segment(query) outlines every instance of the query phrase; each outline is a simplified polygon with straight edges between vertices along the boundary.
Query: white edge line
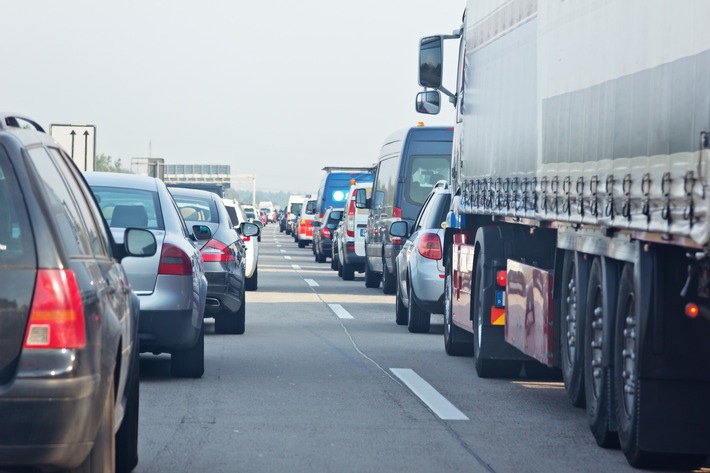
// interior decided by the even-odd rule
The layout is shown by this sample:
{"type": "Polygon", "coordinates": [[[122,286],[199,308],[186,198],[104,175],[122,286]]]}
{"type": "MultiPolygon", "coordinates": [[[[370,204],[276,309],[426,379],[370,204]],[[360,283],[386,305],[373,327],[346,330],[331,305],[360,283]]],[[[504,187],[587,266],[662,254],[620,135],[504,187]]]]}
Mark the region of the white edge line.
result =
{"type": "Polygon", "coordinates": [[[409,369],[391,368],[390,371],[398,378],[418,397],[442,420],[469,420],[469,418],[457,408],[427,382],[413,371],[409,369]]]}
{"type": "Polygon", "coordinates": [[[337,304],[327,304],[330,308],[335,314],[337,316],[341,319],[353,319],[354,317],[341,306],[343,305],[337,304]]]}

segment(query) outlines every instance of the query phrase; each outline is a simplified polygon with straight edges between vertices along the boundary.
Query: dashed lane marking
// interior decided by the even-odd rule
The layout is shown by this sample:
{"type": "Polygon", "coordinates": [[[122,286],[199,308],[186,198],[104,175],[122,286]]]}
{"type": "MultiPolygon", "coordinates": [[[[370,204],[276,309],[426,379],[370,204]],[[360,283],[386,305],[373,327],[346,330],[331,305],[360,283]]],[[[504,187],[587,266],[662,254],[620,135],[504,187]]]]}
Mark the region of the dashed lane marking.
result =
{"type": "Polygon", "coordinates": [[[320,285],[314,280],[312,279],[304,279],[304,280],[308,285],[312,287],[316,287],[320,285]]]}
{"type": "Polygon", "coordinates": [[[302,268],[298,265],[292,264],[294,265],[291,265],[293,269],[298,270],[299,270],[302,268]]]}
{"type": "Polygon", "coordinates": [[[470,420],[467,416],[459,410],[427,382],[413,371],[409,369],[391,368],[390,371],[398,378],[418,397],[442,420],[470,420]]]}
{"type": "Polygon", "coordinates": [[[353,319],[353,316],[347,311],[339,304],[328,304],[328,305],[335,314],[337,316],[341,319],[353,319]]]}
{"type": "Polygon", "coordinates": [[[291,260],[292,259],[291,256],[285,255],[284,254],[284,258],[288,260],[291,260]]]}

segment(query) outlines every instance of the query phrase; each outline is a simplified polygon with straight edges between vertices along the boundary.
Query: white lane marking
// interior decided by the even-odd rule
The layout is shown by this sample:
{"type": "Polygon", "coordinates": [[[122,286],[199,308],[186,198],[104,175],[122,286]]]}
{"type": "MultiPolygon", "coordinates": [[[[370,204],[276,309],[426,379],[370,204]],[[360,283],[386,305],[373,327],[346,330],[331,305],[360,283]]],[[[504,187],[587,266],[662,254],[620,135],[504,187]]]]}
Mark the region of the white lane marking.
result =
{"type": "Polygon", "coordinates": [[[353,319],[353,316],[342,307],[342,305],[338,304],[328,304],[328,305],[335,314],[337,316],[341,319],[353,319]]]}
{"type": "Polygon", "coordinates": [[[302,268],[298,265],[292,264],[294,265],[291,265],[293,269],[298,270],[299,270],[302,268]]]}
{"type": "Polygon", "coordinates": [[[275,245],[279,248],[280,248],[283,246],[280,244],[275,245]]]}
{"type": "Polygon", "coordinates": [[[288,250],[281,249],[280,252],[282,253],[286,253],[287,251],[288,250]]]}
{"type": "Polygon", "coordinates": [[[284,254],[284,258],[288,260],[291,260],[292,259],[291,256],[285,255],[284,254]]]}
{"type": "Polygon", "coordinates": [[[308,285],[312,287],[316,287],[320,285],[314,280],[312,279],[304,279],[304,280],[308,285]]]}
{"type": "Polygon", "coordinates": [[[391,368],[390,371],[398,378],[418,397],[439,417],[443,420],[470,420],[467,416],[459,410],[428,383],[411,369],[407,369],[391,368]]]}

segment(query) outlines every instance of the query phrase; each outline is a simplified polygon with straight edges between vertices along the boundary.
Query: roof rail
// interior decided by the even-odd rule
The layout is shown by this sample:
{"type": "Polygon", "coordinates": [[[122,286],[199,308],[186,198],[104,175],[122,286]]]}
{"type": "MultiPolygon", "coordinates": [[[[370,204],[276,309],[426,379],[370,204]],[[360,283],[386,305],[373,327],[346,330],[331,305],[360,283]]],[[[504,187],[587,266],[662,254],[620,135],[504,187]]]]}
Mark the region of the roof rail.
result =
{"type": "Polygon", "coordinates": [[[437,181],[435,185],[434,184],[434,189],[440,188],[447,189],[449,188],[449,184],[448,181],[442,179],[442,180],[437,181]]]}
{"type": "Polygon", "coordinates": [[[327,166],[321,169],[326,172],[341,171],[370,172],[374,172],[376,166],[372,165],[371,166],[361,167],[349,167],[327,166]]]}
{"type": "Polygon", "coordinates": [[[15,128],[33,128],[37,131],[44,133],[46,133],[44,129],[35,121],[28,117],[17,114],[4,113],[0,113],[0,129],[15,128]]]}

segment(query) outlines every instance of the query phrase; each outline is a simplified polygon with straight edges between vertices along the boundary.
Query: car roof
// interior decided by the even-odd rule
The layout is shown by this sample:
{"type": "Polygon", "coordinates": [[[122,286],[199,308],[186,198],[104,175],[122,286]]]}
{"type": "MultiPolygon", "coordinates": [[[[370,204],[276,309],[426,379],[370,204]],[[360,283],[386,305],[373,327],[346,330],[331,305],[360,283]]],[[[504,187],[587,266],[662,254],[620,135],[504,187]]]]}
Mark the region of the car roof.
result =
{"type": "Polygon", "coordinates": [[[215,193],[204,190],[193,189],[181,187],[169,187],[170,192],[176,195],[189,196],[200,197],[205,198],[207,197],[213,200],[219,199],[220,201],[223,199],[216,194],[215,193]]]}
{"type": "Polygon", "coordinates": [[[132,174],[124,173],[98,172],[85,172],[84,175],[86,179],[92,186],[119,187],[155,191],[157,188],[157,178],[132,174]]]}

